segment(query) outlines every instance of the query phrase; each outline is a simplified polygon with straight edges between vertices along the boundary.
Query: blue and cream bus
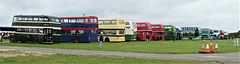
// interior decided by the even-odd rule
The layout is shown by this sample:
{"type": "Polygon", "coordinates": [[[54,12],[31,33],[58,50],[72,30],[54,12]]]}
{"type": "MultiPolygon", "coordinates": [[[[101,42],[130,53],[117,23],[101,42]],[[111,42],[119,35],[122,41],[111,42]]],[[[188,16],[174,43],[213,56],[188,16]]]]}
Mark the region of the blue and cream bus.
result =
{"type": "Polygon", "coordinates": [[[61,20],[61,32],[62,30],[61,38],[61,42],[73,42],[77,43],[82,42],[91,42],[98,41],[98,17],[94,16],[76,16],[72,17],[59,17],[61,20]]]}

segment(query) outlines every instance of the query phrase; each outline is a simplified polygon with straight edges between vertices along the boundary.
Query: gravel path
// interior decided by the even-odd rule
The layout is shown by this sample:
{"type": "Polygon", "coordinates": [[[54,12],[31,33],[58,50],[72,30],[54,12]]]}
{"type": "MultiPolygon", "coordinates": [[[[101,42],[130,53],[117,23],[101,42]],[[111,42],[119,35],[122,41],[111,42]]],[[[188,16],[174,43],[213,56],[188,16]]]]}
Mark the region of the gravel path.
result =
{"type": "Polygon", "coordinates": [[[142,53],[138,53],[122,52],[115,52],[103,51],[99,51],[83,50],[76,50],[64,49],[60,49],[44,48],[38,48],[22,47],[5,46],[0,46],[0,49],[13,49],[17,50],[32,51],[43,52],[56,53],[65,54],[82,55],[92,55],[105,56],[122,57],[128,57],[141,58],[158,59],[162,59],[177,60],[181,60],[194,61],[211,62],[222,62],[227,63],[240,64],[240,52],[229,53],[223,54],[158,54],[142,53]]]}

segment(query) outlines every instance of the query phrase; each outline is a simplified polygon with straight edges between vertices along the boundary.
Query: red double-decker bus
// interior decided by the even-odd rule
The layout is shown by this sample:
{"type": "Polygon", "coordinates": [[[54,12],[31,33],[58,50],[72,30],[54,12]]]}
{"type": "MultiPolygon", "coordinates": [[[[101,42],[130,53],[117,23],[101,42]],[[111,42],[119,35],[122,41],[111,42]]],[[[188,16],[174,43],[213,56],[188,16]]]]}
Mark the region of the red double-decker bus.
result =
{"type": "Polygon", "coordinates": [[[150,41],[152,39],[152,35],[150,34],[152,34],[152,30],[151,23],[147,22],[139,22],[135,23],[137,24],[137,32],[136,39],[139,40],[147,40],[146,36],[147,34],[147,32],[150,36],[150,41]]]}
{"type": "Polygon", "coordinates": [[[164,40],[164,34],[165,28],[164,30],[164,25],[160,24],[151,24],[152,28],[152,40],[164,40]]]}

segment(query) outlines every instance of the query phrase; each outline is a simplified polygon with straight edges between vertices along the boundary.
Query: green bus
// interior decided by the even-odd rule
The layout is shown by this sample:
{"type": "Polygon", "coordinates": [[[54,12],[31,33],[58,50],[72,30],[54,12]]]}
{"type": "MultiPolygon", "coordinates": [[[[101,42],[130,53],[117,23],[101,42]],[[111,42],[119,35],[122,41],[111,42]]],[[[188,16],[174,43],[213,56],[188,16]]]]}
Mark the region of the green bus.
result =
{"type": "Polygon", "coordinates": [[[176,27],[172,25],[164,25],[165,33],[165,40],[175,40],[177,36],[176,29],[176,27]]]}
{"type": "Polygon", "coordinates": [[[24,43],[28,42],[41,43],[58,43],[60,42],[61,34],[61,23],[57,17],[42,15],[15,15],[13,18],[12,23],[12,27],[16,28],[16,31],[14,35],[11,35],[10,40],[10,42],[19,42],[24,43]]]}
{"type": "Polygon", "coordinates": [[[135,21],[126,21],[125,24],[125,41],[137,40],[136,39],[136,37],[137,25],[135,21]]]}
{"type": "Polygon", "coordinates": [[[210,28],[201,28],[202,41],[203,40],[209,40],[210,38],[210,28]]]}

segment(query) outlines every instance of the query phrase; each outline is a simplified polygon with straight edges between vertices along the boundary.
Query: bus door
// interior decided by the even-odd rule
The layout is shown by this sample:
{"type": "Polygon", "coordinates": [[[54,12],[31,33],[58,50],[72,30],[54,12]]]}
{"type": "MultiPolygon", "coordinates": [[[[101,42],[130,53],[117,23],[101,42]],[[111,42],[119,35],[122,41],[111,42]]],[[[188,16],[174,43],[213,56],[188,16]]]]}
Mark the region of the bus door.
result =
{"type": "Polygon", "coordinates": [[[147,40],[146,39],[147,32],[141,32],[143,33],[142,36],[143,40],[147,40]]]}
{"type": "Polygon", "coordinates": [[[44,37],[46,40],[44,41],[48,42],[52,42],[53,29],[49,28],[45,28],[43,29],[45,37],[44,35],[44,37]]]}

